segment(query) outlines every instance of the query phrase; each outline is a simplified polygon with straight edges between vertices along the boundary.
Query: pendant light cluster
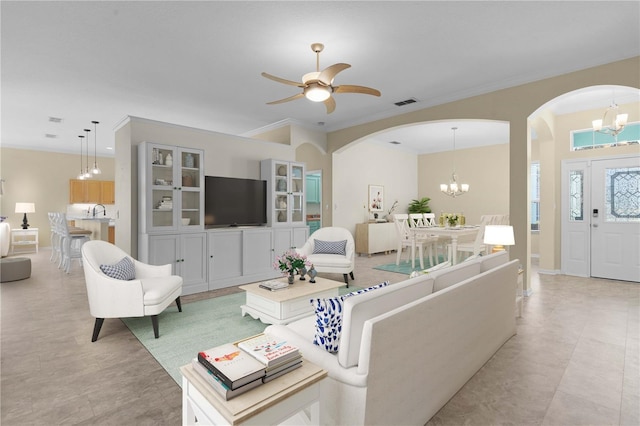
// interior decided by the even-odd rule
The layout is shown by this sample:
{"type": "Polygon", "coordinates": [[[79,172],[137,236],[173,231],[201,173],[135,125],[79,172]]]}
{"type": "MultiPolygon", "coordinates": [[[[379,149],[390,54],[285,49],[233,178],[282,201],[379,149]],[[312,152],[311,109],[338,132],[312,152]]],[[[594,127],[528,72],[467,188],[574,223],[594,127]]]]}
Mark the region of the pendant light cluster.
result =
{"type": "Polygon", "coordinates": [[[81,151],[80,149],[80,171],[76,179],[82,180],[89,179],[96,175],[101,174],[101,170],[97,163],[97,127],[98,121],[91,121],[94,125],[94,161],[92,169],[89,168],[89,135],[90,129],[83,129],[86,135],[79,135],[81,151]],[[86,138],[86,168],[84,165],[83,143],[85,142],[86,138]]]}

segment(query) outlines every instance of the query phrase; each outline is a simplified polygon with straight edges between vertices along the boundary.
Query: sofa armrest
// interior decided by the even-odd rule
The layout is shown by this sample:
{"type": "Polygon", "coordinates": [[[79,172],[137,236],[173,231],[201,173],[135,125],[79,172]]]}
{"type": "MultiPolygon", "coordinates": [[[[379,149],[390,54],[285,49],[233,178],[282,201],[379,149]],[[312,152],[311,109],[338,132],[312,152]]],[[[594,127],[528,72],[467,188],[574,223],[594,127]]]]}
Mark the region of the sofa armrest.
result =
{"type": "Polygon", "coordinates": [[[340,382],[353,386],[360,387],[366,387],[367,383],[367,374],[361,374],[357,372],[357,367],[345,368],[339,364],[337,355],[326,351],[286,326],[280,325],[271,325],[265,329],[265,333],[269,333],[284,339],[299,348],[304,358],[317,365],[328,372],[329,377],[340,382]]]}

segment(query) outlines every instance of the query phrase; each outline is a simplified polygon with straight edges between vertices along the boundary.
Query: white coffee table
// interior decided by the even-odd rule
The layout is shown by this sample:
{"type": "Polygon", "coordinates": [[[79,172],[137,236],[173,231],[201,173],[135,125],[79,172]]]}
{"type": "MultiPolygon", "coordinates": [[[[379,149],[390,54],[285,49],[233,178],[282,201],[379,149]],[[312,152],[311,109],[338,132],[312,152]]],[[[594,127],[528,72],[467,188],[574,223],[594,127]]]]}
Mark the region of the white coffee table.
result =
{"type": "MultiPolygon", "coordinates": [[[[310,284],[308,280],[304,281],[297,280],[286,289],[275,291],[267,290],[259,287],[259,283],[245,285],[238,287],[246,292],[246,302],[241,307],[242,316],[249,314],[252,318],[261,320],[264,324],[286,324],[313,314],[313,309],[310,303],[311,298],[325,298],[338,296],[338,289],[346,283],[322,278],[316,277],[316,283],[310,284]]],[[[282,281],[287,280],[283,277],[282,281]]]]}

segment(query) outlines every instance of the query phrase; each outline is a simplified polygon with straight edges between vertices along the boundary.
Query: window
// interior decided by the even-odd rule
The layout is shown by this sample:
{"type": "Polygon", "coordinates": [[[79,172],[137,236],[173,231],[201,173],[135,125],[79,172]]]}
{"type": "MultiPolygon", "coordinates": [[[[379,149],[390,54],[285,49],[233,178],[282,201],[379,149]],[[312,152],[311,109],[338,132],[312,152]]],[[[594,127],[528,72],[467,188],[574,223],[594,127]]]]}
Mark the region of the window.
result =
{"type": "Polygon", "coordinates": [[[571,132],[571,150],[574,151],[615,146],[621,146],[631,144],[640,144],[640,123],[636,122],[627,124],[621,133],[618,134],[617,139],[614,136],[592,131],[592,129],[578,130],[571,132]]]}
{"type": "Polygon", "coordinates": [[[531,186],[530,190],[531,198],[531,221],[530,228],[533,232],[539,230],[540,212],[540,162],[532,162],[530,172],[530,182],[531,186]]]}

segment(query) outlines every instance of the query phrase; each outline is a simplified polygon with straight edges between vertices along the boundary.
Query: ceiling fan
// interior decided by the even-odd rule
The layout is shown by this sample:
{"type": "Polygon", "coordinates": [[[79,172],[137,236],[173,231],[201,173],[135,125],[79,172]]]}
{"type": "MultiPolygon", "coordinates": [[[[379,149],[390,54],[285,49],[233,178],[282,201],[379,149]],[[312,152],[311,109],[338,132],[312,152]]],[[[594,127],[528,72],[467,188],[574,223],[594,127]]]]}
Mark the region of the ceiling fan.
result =
{"type": "Polygon", "coordinates": [[[381,95],[380,91],[369,87],[354,85],[346,85],[334,86],[333,81],[336,75],[340,72],[350,67],[350,64],[342,63],[337,63],[328,67],[321,71],[319,68],[319,58],[320,52],[324,49],[324,45],[320,43],[313,43],[310,48],[317,54],[316,63],[316,71],[305,74],[302,78],[302,82],[293,81],[274,76],[263,71],[261,75],[267,78],[281,83],[298,87],[303,89],[302,93],[297,94],[286,98],[266,103],[270,105],[282,103],[305,97],[310,100],[316,102],[324,102],[328,114],[333,112],[336,106],[335,101],[332,96],[333,93],[356,93],[377,96],[381,95]]]}

